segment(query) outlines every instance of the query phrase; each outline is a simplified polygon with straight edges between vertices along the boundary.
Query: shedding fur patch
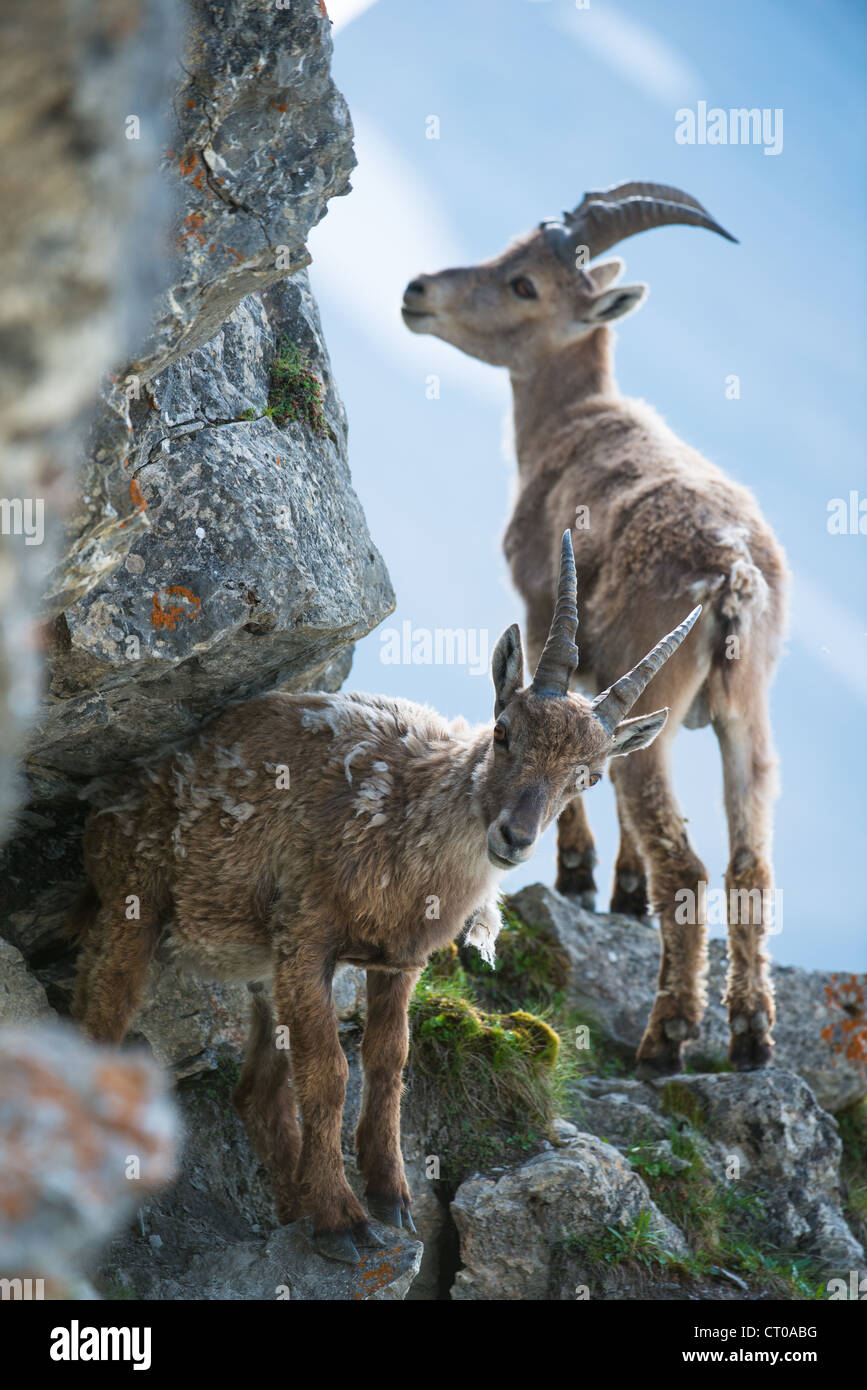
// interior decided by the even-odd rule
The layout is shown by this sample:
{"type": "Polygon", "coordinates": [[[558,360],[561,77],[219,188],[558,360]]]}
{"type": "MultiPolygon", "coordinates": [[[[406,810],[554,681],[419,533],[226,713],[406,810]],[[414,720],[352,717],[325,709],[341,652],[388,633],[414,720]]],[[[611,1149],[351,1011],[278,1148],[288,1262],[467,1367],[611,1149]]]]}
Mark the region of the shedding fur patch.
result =
{"type": "Polygon", "coordinates": [[[769,587],[763,573],[753,561],[746,532],[739,528],[728,528],[718,532],[718,539],[735,554],[727,575],[722,576],[717,587],[723,587],[722,599],[719,605],[719,612],[731,622],[743,622],[747,613],[753,615],[761,612],[766,608],[769,597],[769,587]]]}
{"type": "Polygon", "coordinates": [[[466,937],[466,942],[476,947],[484,960],[493,968],[495,961],[495,944],[502,925],[500,910],[496,900],[484,904],[473,913],[466,937]]]}
{"type": "Polygon", "coordinates": [[[364,780],[361,784],[356,798],[353,804],[356,817],[366,813],[371,815],[371,825],[384,823],[386,817],[384,813],[384,804],[391,789],[391,782],[389,778],[364,780]]]}
{"type": "Polygon", "coordinates": [[[352,777],[350,769],[352,762],[357,758],[361,756],[369,750],[371,746],[369,742],[360,742],[351,749],[346,755],[343,761],[344,770],[348,784],[352,786],[352,777]]]}
{"type": "Polygon", "coordinates": [[[327,730],[335,737],[339,735],[351,721],[351,715],[348,716],[344,705],[340,705],[336,702],[330,702],[317,709],[305,709],[301,715],[301,725],[303,729],[313,732],[323,732],[327,730]]]}
{"type": "Polygon", "coordinates": [[[768,601],[769,587],[760,569],[750,561],[738,559],[733,563],[729,577],[728,588],[721,605],[721,611],[727,618],[734,619],[740,618],[745,608],[749,607],[758,612],[764,610],[768,601]]]}

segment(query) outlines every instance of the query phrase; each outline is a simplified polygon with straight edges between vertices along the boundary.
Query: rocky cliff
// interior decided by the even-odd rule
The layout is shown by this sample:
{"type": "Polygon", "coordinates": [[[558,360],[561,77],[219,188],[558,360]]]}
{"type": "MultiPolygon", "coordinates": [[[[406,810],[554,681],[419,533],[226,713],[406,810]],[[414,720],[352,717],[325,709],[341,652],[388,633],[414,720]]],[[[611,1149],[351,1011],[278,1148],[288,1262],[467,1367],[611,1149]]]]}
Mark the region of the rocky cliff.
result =
{"type": "MultiPolygon", "coordinates": [[[[76,358],[76,386],[66,391],[65,440],[78,440],[79,456],[65,511],[52,499],[54,568],[41,584],[46,695],[35,713],[26,760],[25,804],[8,848],[0,933],[44,964],[75,888],[82,814],[75,797],[85,779],[156,754],[233,700],[273,688],[337,688],[349,671],[352,644],[394,607],[390,582],[350,483],[346,423],[304,268],[310,258],[303,242],[333,196],[346,194],[354,161],[350,115],[330,76],[331,28],[316,0],[280,8],[239,0],[229,6],[195,0],[186,11],[184,36],[119,0],[106,34],[66,23],[62,70],[77,101],[87,106],[89,142],[78,154],[90,195],[109,226],[119,209],[114,183],[136,178],[149,189],[126,200],[134,209],[135,255],[114,253],[97,297],[111,301],[116,315],[139,326],[83,419],[82,398],[106,362],[102,339],[84,371],[73,312],[32,314],[26,326],[51,393],[59,356],[76,358]],[[75,85],[99,39],[107,54],[98,91],[75,85]],[[126,85],[128,26],[145,90],[126,85]],[[155,74],[167,66],[174,73],[170,101],[164,101],[155,74]],[[139,173],[142,140],[160,177],[139,173]],[[142,286],[151,291],[147,324],[141,324],[142,286]]],[[[42,199],[28,214],[42,229],[59,216],[66,233],[86,238],[92,225],[42,199]]],[[[16,241],[24,282],[34,303],[45,293],[36,268],[16,241]]],[[[30,557],[23,537],[9,537],[19,582],[30,557]]],[[[55,198],[62,206],[65,148],[57,141],[55,198]]],[[[38,34],[20,17],[21,64],[38,34]]],[[[9,675],[7,707],[19,710],[22,692],[9,675]]],[[[29,649],[18,621],[16,661],[29,649]]],[[[7,718],[10,743],[24,720],[7,718]]],[[[46,93],[34,109],[34,126],[50,99],[46,93]]],[[[77,305],[83,323],[94,305],[77,305]]]]}
{"type": "MultiPolygon", "coordinates": [[[[245,989],[200,984],[157,962],[132,1041],[145,1045],[176,1078],[175,1102],[184,1139],[178,1180],[142,1200],[135,1218],[80,1265],[102,1298],[180,1299],[733,1300],[826,1298],[830,1280],[864,1268],[867,1222],[867,1073],[849,1070],[844,1105],[835,1116],[822,1106],[791,1053],[770,1071],[736,1075],[697,1042],[687,1074],[650,1084],[634,1079],[633,1057],[604,986],[588,985],[619,953],[619,997],[634,991],[636,1015],[649,1012],[659,936],[626,920],[587,913],[547,888],[535,885],[512,899],[493,972],[471,950],[439,953],[425,975],[412,1011],[413,1037],[403,1115],[403,1145],[418,1237],[374,1223],[385,1246],[352,1270],[317,1255],[305,1222],[278,1228],[267,1181],[230,1102],[240,1070],[247,1005],[245,989]]],[[[12,946],[0,952],[0,1020],[44,1023],[68,1004],[69,974],[56,965],[33,974],[12,946]]],[[[349,1078],[343,1133],[346,1174],[362,1195],[353,1157],[353,1133],[361,1101],[360,1045],[365,1010],[362,972],[343,965],[334,983],[349,1078]]],[[[822,976],[788,968],[794,1012],[787,1025],[809,1037],[814,1010],[827,1007],[822,976]]],[[[34,1236],[25,1222],[14,1249],[31,1250],[34,1236]]],[[[817,1076],[815,1056],[803,1066],[817,1076]]]]}
{"type": "MultiPolygon", "coordinates": [[[[722,945],[712,946],[709,1014],[685,1075],[652,1085],[634,1080],[632,1058],[653,998],[659,934],[625,919],[592,915],[540,885],[511,900],[494,971],[457,946],[432,961],[414,998],[403,1137],[419,1239],[377,1226],[385,1246],[352,1270],[319,1257],[304,1222],[279,1229],[264,1174],[230,1105],[246,1028],[246,990],[182,978],[170,961],[155,961],[132,1039],[160,1064],[96,1052],[57,1020],[68,1012],[75,957],[60,928],[80,881],[81,788],[90,777],[155,757],[232,699],[278,686],[336,688],[348,675],[352,643],[390,611],[394,597],[349,478],[346,423],[306,274],[305,235],[345,191],[354,161],[350,118],[330,76],[330,28],[318,0],[264,7],[255,0],[190,0],[181,34],[164,0],[35,7],[8,6],[14,41],[0,98],[0,131],[14,179],[0,249],[17,292],[4,300],[0,349],[17,364],[0,416],[10,442],[6,495],[44,498],[48,525],[44,548],[8,534],[0,562],[0,756],[5,772],[30,727],[22,787],[0,800],[0,830],[18,801],[16,830],[6,847],[0,925],[0,1026],[0,1139],[0,1275],[44,1274],[66,1293],[140,1299],[793,1299],[827,1296],[828,1279],[862,1267],[867,1184],[867,1034],[863,979],[776,966],[778,1067],[741,1076],[726,1070],[722,945]],[[153,1156],[130,1220],[129,1187],[117,1164],[132,1142],[153,1156]],[[36,710],[37,651],[41,650],[46,693],[36,710]],[[41,178],[29,179],[23,148],[39,157],[41,178]],[[163,1070],[176,1082],[173,1102],[164,1095],[163,1070]]],[[[364,976],[341,966],[333,986],[350,1073],[343,1135],[348,1176],[356,1184],[351,1138],[360,1103],[364,976]]]]}

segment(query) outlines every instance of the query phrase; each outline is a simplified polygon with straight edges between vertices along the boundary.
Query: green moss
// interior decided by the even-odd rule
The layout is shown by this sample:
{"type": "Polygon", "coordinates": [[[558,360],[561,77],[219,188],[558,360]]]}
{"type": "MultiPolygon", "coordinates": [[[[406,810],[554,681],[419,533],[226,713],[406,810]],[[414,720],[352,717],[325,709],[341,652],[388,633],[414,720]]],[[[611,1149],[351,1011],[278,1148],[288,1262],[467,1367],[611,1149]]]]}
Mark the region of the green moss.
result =
{"type": "Polygon", "coordinates": [[[283,335],[277,342],[275,356],[271,364],[268,403],[266,412],[281,429],[289,422],[305,423],[315,434],[323,435],[328,431],[323,411],[323,386],[298,348],[283,335]]]}
{"type": "Polygon", "coordinates": [[[702,1129],[704,1118],[701,1103],[691,1088],[678,1081],[670,1081],[664,1085],[661,1095],[661,1110],[664,1115],[684,1118],[697,1129],[702,1129]]]}
{"type": "Polygon", "coordinates": [[[690,1048],[686,1055],[684,1070],[688,1074],[711,1074],[730,1073],[734,1070],[730,1061],[724,1053],[718,1052],[697,1052],[694,1048],[690,1048]]]}
{"type": "Polygon", "coordinates": [[[455,952],[449,949],[432,957],[417,986],[410,1008],[412,1038],[410,1058],[412,1098],[439,1131],[448,1185],[454,1186],[476,1167],[490,1165],[496,1157],[512,1159],[539,1145],[559,1108],[559,1093],[555,1079],[561,1039],[550,1023],[524,1009],[492,1014],[478,1001],[455,952]]]}
{"type": "Polygon", "coordinates": [[[225,1101],[229,1098],[240,1080],[241,1064],[233,1052],[226,1048],[221,1048],[217,1054],[216,1065],[214,1069],[206,1073],[200,1084],[203,1093],[211,1100],[225,1101]]]}
{"type": "Polygon", "coordinates": [[[839,1113],[838,1118],[843,1149],[840,1171],[845,1193],[844,1208],[848,1219],[856,1235],[862,1242],[867,1241],[867,1098],[839,1113]]]}

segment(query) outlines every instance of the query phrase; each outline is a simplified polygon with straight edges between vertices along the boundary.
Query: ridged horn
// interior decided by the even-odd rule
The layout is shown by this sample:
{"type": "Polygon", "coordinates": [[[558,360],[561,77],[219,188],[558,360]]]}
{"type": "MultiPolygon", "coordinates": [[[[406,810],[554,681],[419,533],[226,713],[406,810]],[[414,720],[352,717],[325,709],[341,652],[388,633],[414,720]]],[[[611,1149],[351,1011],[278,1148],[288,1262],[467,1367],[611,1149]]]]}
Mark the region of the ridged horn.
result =
{"type": "Polygon", "coordinates": [[[541,224],[548,244],[561,260],[573,267],[575,250],[581,244],[589,247],[588,262],[628,237],[658,226],[680,224],[704,227],[733,242],[738,241],[720,225],[694,197],[672,186],[650,182],[627,182],[604,190],[586,193],[581,202],[573,211],[564,213],[562,220],[548,219],[541,224]]]}
{"type": "Polygon", "coordinates": [[[627,716],[651,680],[679,647],[696,622],[703,608],[699,604],[676,628],[660,640],[639,663],[610,687],[596,696],[592,703],[593,711],[608,733],[613,733],[618,723],[627,716]]]}
{"type": "Polygon", "coordinates": [[[578,624],[577,595],[577,577],[570,531],[566,530],[562,538],[560,568],[556,605],[548,636],[532,682],[532,689],[536,695],[565,696],[568,691],[570,678],[578,666],[579,653],[575,640],[578,624]]]}

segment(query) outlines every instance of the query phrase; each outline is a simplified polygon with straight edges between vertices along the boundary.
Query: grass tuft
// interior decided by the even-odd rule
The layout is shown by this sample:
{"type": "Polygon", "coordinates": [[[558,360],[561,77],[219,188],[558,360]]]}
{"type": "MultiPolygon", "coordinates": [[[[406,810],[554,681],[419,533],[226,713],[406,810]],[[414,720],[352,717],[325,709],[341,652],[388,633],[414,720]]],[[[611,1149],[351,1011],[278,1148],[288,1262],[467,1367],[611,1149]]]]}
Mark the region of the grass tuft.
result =
{"type": "Polygon", "coordinates": [[[323,410],[323,386],[299,348],[286,337],[282,335],[276,344],[276,355],[271,364],[268,403],[265,412],[280,429],[290,422],[305,423],[315,434],[322,435],[328,432],[323,410]]]}

